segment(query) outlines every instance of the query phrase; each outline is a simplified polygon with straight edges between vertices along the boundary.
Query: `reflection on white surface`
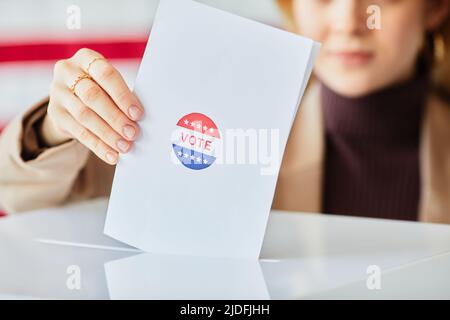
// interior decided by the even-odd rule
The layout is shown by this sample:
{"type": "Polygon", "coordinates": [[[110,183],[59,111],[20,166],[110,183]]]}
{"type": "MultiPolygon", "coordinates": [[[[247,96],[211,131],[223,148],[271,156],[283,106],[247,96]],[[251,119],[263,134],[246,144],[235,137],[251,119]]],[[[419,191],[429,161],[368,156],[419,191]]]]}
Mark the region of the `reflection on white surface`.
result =
{"type": "Polygon", "coordinates": [[[259,262],[252,260],[230,259],[148,254],[142,254],[131,257],[106,263],[105,270],[110,299],[231,299],[270,299],[259,262]]]}
{"type": "Polygon", "coordinates": [[[50,244],[68,246],[84,248],[93,249],[109,250],[118,251],[133,252],[138,253],[142,252],[141,250],[129,247],[107,246],[103,245],[89,244],[77,242],[72,242],[55,240],[51,239],[39,238],[37,238],[33,241],[46,244],[50,244]]]}
{"type": "Polygon", "coordinates": [[[195,299],[207,295],[207,299],[229,299],[250,296],[275,299],[346,298],[450,298],[450,226],[343,217],[331,217],[323,215],[271,213],[259,264],[240,265],[235,262],[203,261],[190,258],[160,257],[141,256],[137,250],[102,234],[107,201],[99,200],[59,208],[47,209],[0,219],[0,299],[18,298],[85,299],[131,298],[136,297],[150,298],[157,297],[195,299]],[[370,265],[378,265],[382,271],[382,291],[368,292],[365,284],[367,277],[366,269],[370,265]],[[66,283],[68,277],[67,269],[70,265],[79,266],[82,278],[80,290],[69,290],[66,283]],[[146,268],[148,272],[143,276],[132,273],[146,268]],[[118,273],[111,277],[111,271],[118,273]]]}
{"type": "Polygon", "coordinates": [[[434,257],[421,260],[390,270],[381,275],[380,290],[368,290],[366,280],[354,282],[310,296],[309,299],[362,299],[366,300],[383,299],[427,300],[431,299],[435,300],[439,299],[446,300],[450,299],[450,279],[449,275],[450,265],[450,253],[445,253],[434,257]]]}
{"type": "Polygon", "coordinates": [[[28,239],[15,238],[4,234],[0,229],[0,291],[1,299],[5,299],[9,296],[24,299],[28,298],[49,299],[109,299],[103,268],[105,262],[131,256],[129,252],[107,250],[41,243],[28,239]],[[78,266],[81,271],[81,289],[72,291],[66,284],[70,275],[67,271],[69,266],[78,266]]]}

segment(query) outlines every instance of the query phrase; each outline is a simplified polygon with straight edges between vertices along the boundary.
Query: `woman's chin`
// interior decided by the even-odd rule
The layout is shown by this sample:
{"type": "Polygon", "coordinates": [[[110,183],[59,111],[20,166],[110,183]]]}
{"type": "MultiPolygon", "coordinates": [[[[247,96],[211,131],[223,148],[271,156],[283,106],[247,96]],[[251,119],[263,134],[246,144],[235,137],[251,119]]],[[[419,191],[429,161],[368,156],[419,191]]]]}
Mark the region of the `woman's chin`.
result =
{"type": "Polygon", "coordinates": [[[367,95],[372,93],[378,90],[384,86],[375,81],[373,76],[367,75],[358,75],[352,74],[350,75],[345,73],[341,74],[337,73],[325,75],[317,73],[317,75],[321,82],[325,84],[329,88],[339,94],[343,96],[352,97],[358,97],[367,95]]]}
{"type": "Polygon", "coordinates": [[[381,73],[380,70],[384,70],[386,68],[380,66],[375,59],[371,59],[368,62],[350,66],[346,65],[335,59],[329,59],[325,58],[318,62],[315,69],[315,73],[322,82],[338,94],[350,97],[357,97],[367,95],[380,89],[384,86],[383,82],[386,82],[387,77],[385,73],[381,73]]]}

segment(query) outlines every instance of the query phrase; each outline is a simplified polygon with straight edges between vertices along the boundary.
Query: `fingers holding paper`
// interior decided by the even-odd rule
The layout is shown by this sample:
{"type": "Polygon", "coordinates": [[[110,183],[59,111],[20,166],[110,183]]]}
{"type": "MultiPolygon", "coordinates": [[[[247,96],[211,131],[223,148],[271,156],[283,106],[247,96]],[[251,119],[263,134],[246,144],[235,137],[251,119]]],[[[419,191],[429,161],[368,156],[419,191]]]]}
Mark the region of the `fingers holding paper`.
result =
{"type": "Polygon", "coordinates": [[[89,49],[81,49],[74,55],[73,59],[77,65],[93,78],[111,98],[121,111],[131,119],[135,121],[141,118],[143,111],[138,100],[129,89],[125,81],[117,69],[98,53],[89,49]]]}
{"type": "Polygon", "coordinates": [[[137,98],[129,89],[120,73],[104,58],[97,52],[87,49],[80,49],[71,59],[58,61],[54,69],[54,77],[51,88],[48,111],[41,130],[42,137],[50,145],[56,145],[66,140],[74,138],[78,140],[108,164],[116,164],[120,153],[127,153],[132,148],[134,141],[139,137],[139,127],[136,121],[143,116],[143,108],[137,98]]]}
{"type": "Polygon", "coordinates": [[[70,135],[70,137],[75,138],[88,148],[101,159],[110,164],[116,164],[118,156],[118,152],[106,144],[96,135],[91,131],[82,125],[74,118],[63,108],[55,108],[50,111],[49,109],[49,114],[59,119],[59,121],[63,126],[62,130],[66,133],[70,135]]]}
{"type": "MultiPolygon", "coordinates": [[[[65,109],[69,114],[78,124],[80,126],[88,130],[96,136],[100,140],[105,143],[115,151],[125,153],[129,151],[132,143],[131,141],[133,137],[123,137],[126,136],[123,132],[122,135],[113,129],[113,123],[119,123],[119,118],[124,116],[119,114],[116,119],[109,121],[105,120],[105,118],[112,118],[111,115],[103,117],[101,113],[110,114],[118,113],[117,108],[111,105],[110,108],[104,108],[105,112],[101,108],[89,107],[80,99],[75,96],[69,91],[62,91],[59,93],[61,101],[65,107],[65,109]],[[109,113],[108,110],[112,110],[109,113]]],[[[72,134],[83,143],[86,142],[80,140],[79,136],[72,134]]],[[[97,154],[100,151],[89,148],[97,154]]],[[[124,121],[122,122],[126,123],[129,121],[124,121]]]]}

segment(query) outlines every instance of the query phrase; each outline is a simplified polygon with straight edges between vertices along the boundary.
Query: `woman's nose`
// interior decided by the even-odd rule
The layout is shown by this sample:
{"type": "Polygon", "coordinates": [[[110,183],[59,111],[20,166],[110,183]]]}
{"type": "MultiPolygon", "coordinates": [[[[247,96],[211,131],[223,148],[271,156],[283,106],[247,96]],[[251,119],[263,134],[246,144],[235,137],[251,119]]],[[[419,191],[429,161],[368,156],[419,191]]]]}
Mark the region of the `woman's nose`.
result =
{"type": "Polygon", "coordinates": [[[366,23],[367,19],[366,12],[367,10],[366,5],[366,1],[358,0],[334,0],[334,4],[330,14],[332,15],[331,20],[331,27],[333,31],[342,33],[355,35],[364,33],[367,29],[366,23]]]}

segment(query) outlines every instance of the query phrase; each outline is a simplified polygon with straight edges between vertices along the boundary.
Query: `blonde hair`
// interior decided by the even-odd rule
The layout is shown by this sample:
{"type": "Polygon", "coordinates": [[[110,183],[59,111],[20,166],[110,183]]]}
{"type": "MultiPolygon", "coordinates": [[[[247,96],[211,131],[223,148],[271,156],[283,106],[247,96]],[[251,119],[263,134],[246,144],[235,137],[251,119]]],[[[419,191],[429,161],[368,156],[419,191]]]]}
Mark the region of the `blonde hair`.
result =
{"type": "MultiPolygon", "coordinates": [[[[423,50],[420,54],[424,57],[431,67],[432,89],[445,98],[445,99],[450,101],[450,14],[441,26],[436,30],[432,32],[428,32],[425,36],[425,46],[423,50]],[[439,59],[436,57],[440,56],[439,59]]],[[[298,31],[295,21],[293,9],[293,0],[276,0],[281,11],[284,17],[285,28],[293,33],[298,31]]]]}

